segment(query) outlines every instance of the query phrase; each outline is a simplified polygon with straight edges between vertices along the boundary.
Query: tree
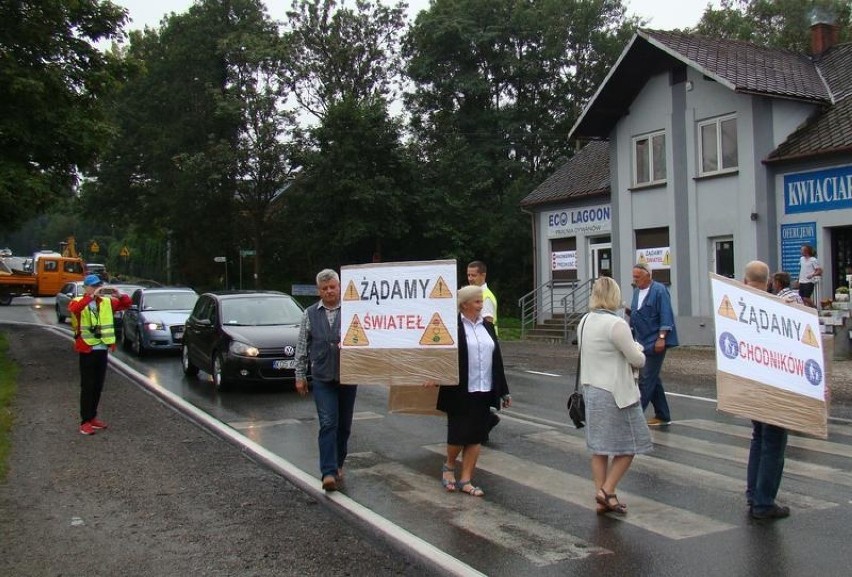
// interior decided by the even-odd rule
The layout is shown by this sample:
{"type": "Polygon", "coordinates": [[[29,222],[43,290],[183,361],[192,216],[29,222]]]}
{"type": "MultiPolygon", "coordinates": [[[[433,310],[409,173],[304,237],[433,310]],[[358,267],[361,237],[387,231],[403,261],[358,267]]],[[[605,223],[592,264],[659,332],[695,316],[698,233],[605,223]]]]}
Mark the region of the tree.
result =
{"type": "Polygon", "coordinates": [[[404,50],[414,88],[407,101],[423,162],[427,195],[424,201],[424,234],[438,252],[461,260],[484,259],[495,272],[493,284],[505,294],[517,296],[529,289],[532,250],[526,217],[518,210],[519,201],[555,167],[557,159],[570,151],[566,138],[580,111],[599,85],[640,21],[625,18],[625,8],[619,0],[435,0],[427,11],[421,13],[405,40],[404,50]]]}
{"type": "Polygon", "coordinates": [[[321,120],[331,107],[349,98],[361,102],[389,101],[394,98],[402,67],[399,52],[399,39],[405,24],[405,4],[401,2],[391,8],[376,1],[356,0],[354,10],[339,6],[335,0],[293,0],[292,9],[287,13],[292,49],[292,90],[303,110],[321,120]]]}
{"type": "Polygon", "coordinates": [[[95,43],[120,37],[126,14],[124,9],[110,2],[93,0],[80,1],[64,0],[45,1],[21,0],[0,3],[0,105],[4,113],[0,119],[0,226],[12,229],[44,210],[62,196],[69,196],[77,183],[78,173],[90,167],[110,129],[100,106],[100,99],[111,91],[120,79],[120,69],[110,53],[101,52],[95,43]]]}
{"type": "Polygon", "coordinates": [[[810,49],[810,26],[814,17],[832,19],[839,27],[839,41],[848,41],[852,35],[852,28],[850,28],[850,3],[846,0],[722,0],[718,9],[708,6],[693,32],[706,36],[748,41],[765,46],[785,49],[800,53],[807,53],[810,49]]]}

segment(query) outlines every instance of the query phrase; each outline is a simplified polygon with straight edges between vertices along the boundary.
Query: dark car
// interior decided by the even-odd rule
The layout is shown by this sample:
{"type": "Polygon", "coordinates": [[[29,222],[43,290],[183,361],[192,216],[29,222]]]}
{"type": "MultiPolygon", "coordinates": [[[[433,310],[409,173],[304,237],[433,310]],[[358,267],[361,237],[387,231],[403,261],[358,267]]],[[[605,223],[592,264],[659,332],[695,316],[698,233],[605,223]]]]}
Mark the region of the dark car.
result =
{"type": "Polygon", "coordinates": [[[124,312],[121,343],[125,349],[132,349],[139,357],[151,350],[173,351],[180,350],[183,340],[185,322],[199,297],[193,289],[184,287],[155,287],[137,289],[132,295],[131,307],[124,312]]]}
{"type": "Polygon", "coordinates": [[[303,310],[300,304],[288,294],[272,291],[224,291],[202,294],[187,321],[182,350],[182,364],[185,375],[196,376],[200,369],[210,374],[217,390],[235,381],[295,383],[295,352],[303,310]]]}

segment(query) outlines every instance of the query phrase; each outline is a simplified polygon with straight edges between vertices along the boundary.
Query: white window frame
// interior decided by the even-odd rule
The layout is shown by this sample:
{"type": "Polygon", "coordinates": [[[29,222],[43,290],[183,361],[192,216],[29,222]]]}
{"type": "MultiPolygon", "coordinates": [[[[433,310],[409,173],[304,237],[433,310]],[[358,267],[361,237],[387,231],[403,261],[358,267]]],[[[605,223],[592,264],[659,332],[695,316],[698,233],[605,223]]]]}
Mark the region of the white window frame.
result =
{"type": "Polygon", "coordinates": [[[706,176],[736,172],[739,170],[738,161],[738,127],[736,114],[731,114],[708,120],[698,122],[697,127],[698,153],[698,172],[699,176],[706,176]],[[722,167],[724,156],[722,133],[722,123],[726,122],[734,119],[737,136],[735,143],[737,148],[735,156],[736,163],[734,166],[722,167]],[[715,126],[716,134],[715,150],[717,165],[715,169],[704,171],[704,146],[703,129],[707,126],[715,126]]]}
{"type": "Polygon", "coordinates": [[[632,179],[634,187],[642,187],[667,183],[667,174],[665,130],[661,130],[633,137],[632,142],[632,158],[633,172],[632,179]],[[664,139],[662,156],[664,176],[662,179],[654,179],[654,166],[655,162],[653,140],[658,137],[662,137],[664,139]],[[638,144],[643,141],[647,141],[648,147],[648,166],[646,167],[648,176],[648,181],[639,182],[639,161],[637,152],[638,144]]]}

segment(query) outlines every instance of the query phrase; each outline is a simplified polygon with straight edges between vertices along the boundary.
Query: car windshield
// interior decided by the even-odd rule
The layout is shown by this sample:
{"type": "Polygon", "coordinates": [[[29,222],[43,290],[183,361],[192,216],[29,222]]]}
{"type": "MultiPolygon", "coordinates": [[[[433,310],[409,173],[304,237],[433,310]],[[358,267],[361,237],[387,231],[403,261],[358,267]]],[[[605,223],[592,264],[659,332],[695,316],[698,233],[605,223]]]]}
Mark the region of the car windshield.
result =
{"type": "Polygon", "coordinates": [[[185,292],[165,292],[149,293],[145,295],[143,305],[143,310],[192,310],[198,297],[199,296],[191,292],[185,292]]]}
{"type": "Polygon", "coordinates": [[[302,310],[291,298],[284,296],[258,297],[253,297],[224,300],[222,304],[222,323],[226,325],[254,326],[295,325],[301,322],[302,310]]]}

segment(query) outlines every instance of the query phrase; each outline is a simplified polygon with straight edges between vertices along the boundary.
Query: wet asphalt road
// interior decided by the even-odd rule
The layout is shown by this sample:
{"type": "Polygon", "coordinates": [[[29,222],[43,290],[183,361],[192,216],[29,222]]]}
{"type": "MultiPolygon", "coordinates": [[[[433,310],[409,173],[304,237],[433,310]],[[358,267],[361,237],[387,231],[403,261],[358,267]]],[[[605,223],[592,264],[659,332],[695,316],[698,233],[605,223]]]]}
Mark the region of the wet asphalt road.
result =
{"type": "MultiPolygon", "coordinates": [[[[490,575],[748,575],[847,575],[850,501],[852,482],[852,422],[833,421],[827,441],[792,436],[779,501],[792,506],[792,517],[772,523],[749,521],[743,495],[749,423],[717,413],[713,403],[701,398],[673,395],[670,400],[677,421],[667,430],[654,431],[655,453],[638,458],[619,488],[620,499],[631,507],[624,519],[596,516],[582,432],[568,425],[563,405],[571,375],[538,374],[510,369],[509,376],[514,402],[483,452],[476,481],[488,493],[483,500],[443,492],[438,483],[446,424],[440,417],[389,415],[384,387],[360,387],[344,494],[482,573],[490,575]]],[[[148,377],[154,385],[167,389],[310,474],[316,474],[316,421],[313,403],[285,388],[255,386],[216,393],[204,373],[197,379],[184,378],[177,355],[155,355],[139,360],[120,352],[116,354],[148,377]]],[[[48,313],[40,315],[45,322],[56,322],[48,313]]]]}

